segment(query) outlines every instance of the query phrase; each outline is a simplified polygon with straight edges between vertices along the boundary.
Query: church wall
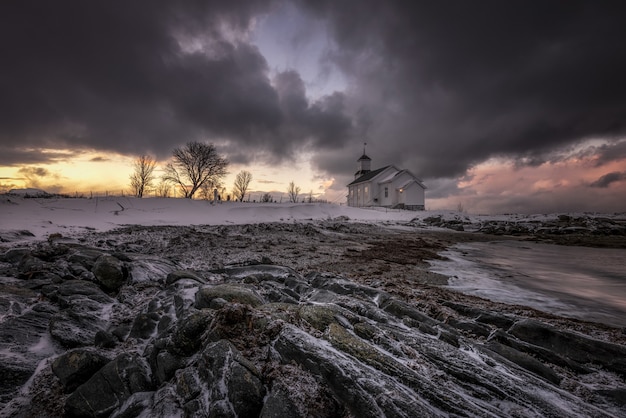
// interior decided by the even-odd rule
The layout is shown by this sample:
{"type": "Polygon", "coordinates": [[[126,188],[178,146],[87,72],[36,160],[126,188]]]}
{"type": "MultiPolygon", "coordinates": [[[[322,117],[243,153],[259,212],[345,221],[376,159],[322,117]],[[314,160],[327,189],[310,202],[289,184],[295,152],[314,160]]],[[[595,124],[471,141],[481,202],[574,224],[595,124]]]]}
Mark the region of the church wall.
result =
{"type": "Polygon", "coordinates": [[[425,202],[424,189],[418,184],[413,182],[404,189],[405,199],[404,203],[407,207],[411,207],[415,206],[419,208],[424,209],[425,202]]]}

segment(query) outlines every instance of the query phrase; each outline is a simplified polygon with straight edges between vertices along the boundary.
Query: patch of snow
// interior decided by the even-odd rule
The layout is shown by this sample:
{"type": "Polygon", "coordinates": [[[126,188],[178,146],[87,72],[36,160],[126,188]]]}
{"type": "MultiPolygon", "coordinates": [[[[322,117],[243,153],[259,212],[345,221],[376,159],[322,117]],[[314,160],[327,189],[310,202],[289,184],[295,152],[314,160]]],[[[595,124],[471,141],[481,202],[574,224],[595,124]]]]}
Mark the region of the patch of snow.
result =
{"type": "Polygon", "coordinates": [[[39,356],[46,357],[56,354],[56,348],[54,342],[53,342],[49,333],[45,331],[41,336],[38,342],[32,346],[28,348],[28,351],[39,356]]]}

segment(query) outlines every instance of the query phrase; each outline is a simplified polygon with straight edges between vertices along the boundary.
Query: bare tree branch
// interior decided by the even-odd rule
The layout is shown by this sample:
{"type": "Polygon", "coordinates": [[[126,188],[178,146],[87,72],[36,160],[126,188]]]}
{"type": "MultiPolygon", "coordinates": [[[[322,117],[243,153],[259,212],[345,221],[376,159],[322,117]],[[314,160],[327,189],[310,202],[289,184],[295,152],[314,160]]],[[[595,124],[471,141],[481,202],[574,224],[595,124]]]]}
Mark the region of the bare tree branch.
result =
{"type": "Polygon", "coordinates": [[[246,170],[242,170],[242,171],[238,173],[235,179],[233,190],[234,197],[242,202],[245,197],[247,190],[252,179],[252,174],[246,170]]]}

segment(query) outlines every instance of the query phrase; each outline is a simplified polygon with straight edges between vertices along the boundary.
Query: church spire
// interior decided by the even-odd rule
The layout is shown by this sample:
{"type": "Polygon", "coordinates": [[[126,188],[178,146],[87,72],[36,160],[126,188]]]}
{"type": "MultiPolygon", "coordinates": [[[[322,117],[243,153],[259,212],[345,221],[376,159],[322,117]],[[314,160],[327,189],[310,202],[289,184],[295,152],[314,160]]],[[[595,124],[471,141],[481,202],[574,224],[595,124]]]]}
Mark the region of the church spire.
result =
{"type": "Polygon", "coordinates": [[[365,142],[364,141],[363,150],[363,154],[358,160],[359,165],[358,170],[355,174],[355,179],[371,171],[371,158],[369,158],[366,154],[366,147],[367,143],[365,142]]]}

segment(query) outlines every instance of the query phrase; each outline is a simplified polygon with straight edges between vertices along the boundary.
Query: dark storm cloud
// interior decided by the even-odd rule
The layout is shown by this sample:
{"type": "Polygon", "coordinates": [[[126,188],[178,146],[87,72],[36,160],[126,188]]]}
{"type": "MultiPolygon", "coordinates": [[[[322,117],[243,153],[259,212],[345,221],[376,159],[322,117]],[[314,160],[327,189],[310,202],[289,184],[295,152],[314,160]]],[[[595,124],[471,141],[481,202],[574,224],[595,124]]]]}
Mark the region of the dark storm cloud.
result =
{"type": "Polygon", "coordinates": [[[24,0],[4,3],[0,19],[0,165],[41,163],[54,155],[30,152],[38,148],[92,148],[132,154],[147,153],[166,158],[174,147],[191,140],[212,140],[222,145],[232,162],[279,161],[301,150],[314,150],[313,162],[322,173],[351,177],[364,141],[375,167],[393,163],[424,178],[454,178],[493,155],[511,157],[521,166],[538,166],[561,155],[559,150],[588,138],[615,138],[615,143],[596,149],[599,165],[626,155],[623,139],[626,129],[626,7],[623,1],[508,1],[492,0],[464,1],[293,0],[309,17],[323,19],[332,39],[323,64],[338,66],[349,83],[346,91],[310,99],[301,76],[293,70],[271,75],[268,64],[257,48],[245,39],[253,18],[269,13],[279,0],[86,2],[77,0],[54,2],[24,0]]]}
{"type": "Polygon", "coordinates": [[[2,61],[0,72],[0,150],[4,164],[32,163],[39,160],[18,150],[35,147],[58,148],[91,148],[129,153],[151,152],[160,157],[168,155],[173,147],[191,140],[222,140],[244,155],[251,153],[250,149],[266,150],[279,159],[303,142],[324,143],[345,125],[335,122],[347,119],[333,97],[297,109],[304,126],[285,113],[285,106],[270,79],[267,62],[256,47],[248,43],[243,35],[249,30],[252,18],[270,10],[272,0],[244,1],[112,1],[91,3],[77,0],[56,2],[19,1],[5,4],[0,15],[0,54],[2,61]],[[297,136],[284,137],[287,125],[293,126],[288,132],[297,131],[297,136]]]}
{"type": "MultiPolygon", "coordinates": [[[[345,105],[346,97],[342,92],[336,92],[313,101],[307,98],[305,84],[300,75],[295,70],[287,70],[277,74],[273,82],[277,98],[278,113],[280,114],[280,123],[272,130],[264,130],[253,127],[251,137],[265,144],[264,149],[271,153],[263,157],[270,162],[275,162],[283,157],[292,157],[294,151],[300,150],[304,147],[314,148],[316,152],[339,147],[352,136],[352,122],[345,105]]],[[[230,145],[229,153],[231,161],[238,163],[247,163],[255,156],[246,149],[239,150],[240,143],[235,142],[230,145]]]]}
{"type": "Polygon", "coordinates": [[[623,81],[626,65],[626,4],[620,1],[437,1],[310,1],[302,2],[311,13],[329,20],[338,47],[333,58],[357,88],[351,98],[353,107],[370,116],[367,138],[379,155],[370,155],[375,162],[405,165],[423,176],[456,176],[473,164],[494,155],[525,158],[527,164],[538,165],[556,149],[584,138],[623,136],[626,132],[626,85],[623,81]]]}
{"type": "Polygon", "coordinates": [[[8,166],[28,164],[40,164],[48,162],[55,162],[66,159],[72,155],[65,152],[57,152],[48,150],[44,153],[37,149],[21,148],[13,148],[14,145],[23,146],[21,142],[3,138],[0,142],[0,166],[8,166]]]}
{"type": "Polygon", "coordinates": [[[607,188],[613,183],[621,181],[626,180],[626,171],[622,172],[614,172],[608,173],[602,176],[597,180],[589,184],[592,187],[603,188],[607,188]]]}

